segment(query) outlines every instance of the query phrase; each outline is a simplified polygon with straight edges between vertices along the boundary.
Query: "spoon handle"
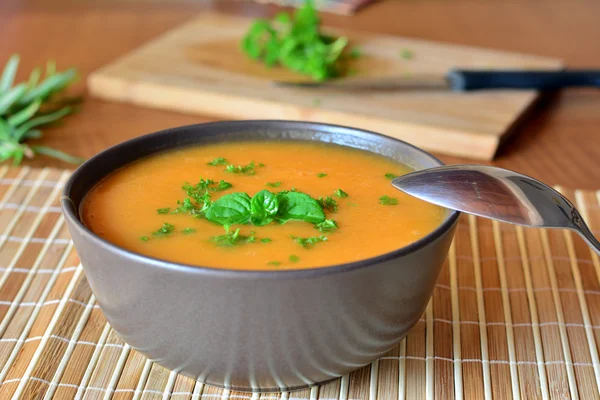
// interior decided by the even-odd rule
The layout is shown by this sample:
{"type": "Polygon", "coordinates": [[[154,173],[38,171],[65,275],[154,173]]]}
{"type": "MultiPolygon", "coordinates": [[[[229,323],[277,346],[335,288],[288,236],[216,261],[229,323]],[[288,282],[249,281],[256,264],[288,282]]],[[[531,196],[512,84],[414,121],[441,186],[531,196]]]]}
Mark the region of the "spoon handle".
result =
{"type": "Polygon", "coordinates": [[[596,253],[600,256],[600,241],[598,241],[577,210],[574,207],[571,212],[571,220],[574,226],[574,230],[583,238],[590,247],[594,249],[596,253]]]}

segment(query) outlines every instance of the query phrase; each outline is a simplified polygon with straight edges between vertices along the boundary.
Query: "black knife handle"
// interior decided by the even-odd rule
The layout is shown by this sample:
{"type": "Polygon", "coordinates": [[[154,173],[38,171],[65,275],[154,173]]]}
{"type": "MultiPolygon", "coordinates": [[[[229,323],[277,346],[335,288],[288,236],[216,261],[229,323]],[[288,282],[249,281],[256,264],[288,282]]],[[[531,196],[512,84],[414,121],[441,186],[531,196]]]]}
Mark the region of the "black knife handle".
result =
{"type": "Polygon", "coordinates": [[[553,90],[570,87],[600,87],[600,70],[569,70],[547,71],[525,71],[521,70],[509,71],[498,71],[464,70],[456,69],[450,71],[447,77],[452,90],[457,91],[467,91],[491,89],[518,89],[541,90],[553,90]]]}

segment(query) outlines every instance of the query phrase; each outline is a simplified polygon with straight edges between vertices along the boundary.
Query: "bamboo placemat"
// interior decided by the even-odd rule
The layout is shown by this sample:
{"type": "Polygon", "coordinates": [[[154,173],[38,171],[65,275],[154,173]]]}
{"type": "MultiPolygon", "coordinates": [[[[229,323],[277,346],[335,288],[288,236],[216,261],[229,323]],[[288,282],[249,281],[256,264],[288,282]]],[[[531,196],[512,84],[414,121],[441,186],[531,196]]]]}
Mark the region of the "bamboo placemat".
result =
{"type": "MultiPolygon", "coordinates": [[[[422,318],[403,341],[386,355],[370,365],[333,382],[308,390],[279,394],[253,394],[216,389],[171,372],[147,360],[122,341],[110,328],[97,305],[83,273],[59,209],[60,191],[70,172],[58,170],[0,167],[0,398],[117,399],[329,399],[504,399],[595,399],[600,398],[600,366],[598,352],[600,333],[600,259],[577,237],[569,231],[524,229],[467,216],[462,217],[448,260],[441,274],[432,300],[422,318]]],[[[575,201],[596,232],[600,233],[600,192],[565,191],[566,195],[575,201]]]]}

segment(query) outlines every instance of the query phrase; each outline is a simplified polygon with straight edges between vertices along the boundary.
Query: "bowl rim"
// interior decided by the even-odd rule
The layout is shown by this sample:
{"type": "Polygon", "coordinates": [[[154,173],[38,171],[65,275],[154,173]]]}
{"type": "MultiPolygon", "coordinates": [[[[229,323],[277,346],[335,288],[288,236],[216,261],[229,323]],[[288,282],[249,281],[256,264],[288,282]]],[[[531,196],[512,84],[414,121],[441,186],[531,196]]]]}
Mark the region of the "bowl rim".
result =
{"type": "MultiPolygon", "coordinates": [[[[166,135],[173,132],[217,125],[227,126],[232,125],[258,125],[257,129],[268,127],[279,128],[291,127],[310,129],[326,128],[340,131],[357,132],[394,141],[419,153],[439,165],[444,165],[438,158],[416,146],[396,138],[363,129],[327,123],[289,120],[236,120],[234,121],[220,121],[187,125],[166,129],[135,137],[112,146],[103,150],[84,162],[73,172],[64,186],[61,201],[63,212],[67,221],[83,236],[89,241],[105,250],[126,258],[162,269],[171,270],[195,274],[217,276],[227,278],[312,278],[364,268],[412,253],[424,247],[447,233],[457,221],[460,215],[459,211],[451,210],[447,217],[432,231],[423,237],[407,245],[389,252],[372,257],[350,262],[330,265],[305,268],[278,270],[247,270],[212,267],[174,262],[149,256],[120,247],[97,235],[84,225],[69,196],[76,181],[80,179],[85,167],[96,160],[107,157],[119,148],[141,143],[154,136],[166,135]]],[[[129,163],[139,159],[134,157],[129,163]]]]}

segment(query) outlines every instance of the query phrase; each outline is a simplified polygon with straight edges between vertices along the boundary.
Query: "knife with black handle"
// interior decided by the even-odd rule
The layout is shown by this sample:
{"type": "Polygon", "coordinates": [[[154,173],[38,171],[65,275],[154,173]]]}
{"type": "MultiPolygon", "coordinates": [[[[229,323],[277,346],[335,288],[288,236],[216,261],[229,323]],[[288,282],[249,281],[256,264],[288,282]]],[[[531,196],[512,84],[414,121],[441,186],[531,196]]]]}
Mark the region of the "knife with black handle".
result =
{"type": "Polygon", "coordinates": [[[340,90],[448,90],[459,92],[482,90],[499,90],[503,89],[522,90],[537,90],[541,91],[554,90],[572,87],[600,87],[600,70],[559,70],[555,71],[545,70],[481,70],[453,69],[447,75],[423,74],[414,74],[399,76],[392,76],[377,78],[341,78],[323,82],[309,81],[275,81],[276,86],[287,87],[318,88],[328,88],[340,90]]]}

